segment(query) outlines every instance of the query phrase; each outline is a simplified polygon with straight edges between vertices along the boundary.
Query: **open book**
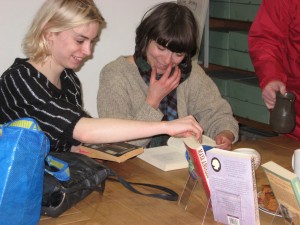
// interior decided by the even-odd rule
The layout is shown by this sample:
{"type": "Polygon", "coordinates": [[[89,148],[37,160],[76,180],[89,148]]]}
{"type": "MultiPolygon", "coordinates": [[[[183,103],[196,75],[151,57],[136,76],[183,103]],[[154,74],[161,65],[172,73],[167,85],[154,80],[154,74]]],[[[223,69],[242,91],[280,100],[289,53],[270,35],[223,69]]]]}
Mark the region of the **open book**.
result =
{"type": "Polygon", "coordinates": [[[249,225],[260,225],[259,218],[257,192],[255,174],[254,160],[251,155],[214,148],[207,152],[208,174],[210,187],[212,208],[215,221],[225,224],[234,225],[238,224],[249,225]]]}
{"type": "Polygon", "coordinates": [[[119,162],[119,163],[123,162],[144,152],[144,149],[141,147],[124,142],[118,142],[120,143],[104,144],[85,144],[79,147],[79,149],[77,152],[88,156],[92,158],[111,161],[119,162]]]}
{"type": "Polygon", "coordinates": [[[262,166],[271,186],[272,189],[278,204],[279,209],[278,209],[281,214],[285,220],[286,224],[300,225],[300,181],[296,174],[288,170],[283,167],[272,161],[270,161],[262,165],[262,166]]]}
{"type": "MultiPolygon", "coordinates": [[[[144,153],[141,154],[137,157],[148,163],[164,171],[169,171],[179,169],[188,168],[188,163],[186,157],[186,148],[183,141],[183,138],[170,137],[168,141],[166,146],[162,146],[144,149],[144,153]]],[[[202,137],[202,144],[211,146],[215,146],[215,141],[208,137],[204,135],[202,137]]]]}

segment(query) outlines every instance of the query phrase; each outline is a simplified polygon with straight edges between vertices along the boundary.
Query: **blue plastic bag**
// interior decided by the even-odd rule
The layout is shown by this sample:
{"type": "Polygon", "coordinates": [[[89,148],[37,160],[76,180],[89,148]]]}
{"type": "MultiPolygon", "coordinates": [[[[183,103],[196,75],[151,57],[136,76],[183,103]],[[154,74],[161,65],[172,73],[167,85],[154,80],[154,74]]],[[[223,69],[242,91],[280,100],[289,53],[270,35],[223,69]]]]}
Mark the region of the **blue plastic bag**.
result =
{"type": "Polygon", "coordinates": [[[28,225],[37,224],[40,218],[43,187],[44,167],[44,160],[49,151],[49,141],[45,134],[40,129],[36,121],[30,118],[23,118],[0,126],[0,224],[10,225],[28,225]]]}

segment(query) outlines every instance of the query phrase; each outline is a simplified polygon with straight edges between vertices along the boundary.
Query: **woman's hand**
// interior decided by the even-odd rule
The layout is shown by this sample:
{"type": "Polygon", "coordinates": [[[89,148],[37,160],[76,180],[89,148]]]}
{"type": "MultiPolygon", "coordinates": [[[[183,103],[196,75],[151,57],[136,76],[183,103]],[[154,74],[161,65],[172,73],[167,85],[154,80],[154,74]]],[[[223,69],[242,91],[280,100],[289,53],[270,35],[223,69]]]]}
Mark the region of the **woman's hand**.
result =
{"type": "Polygon", "coordinates": [[[171,136],[182,137],[187,137],[193,135],[201,142],[202,135],[203,129],[195,119],[193,116],[189,116],[171,121],[166,121],[165,124],[167,130],[166,131],[167,134],[171,136]]]}
{"type": "Polygon", "coordinates": [[[284,84],[280,81],[270,81],[265,87],[262,92],[262,97],[268,109],[273,109],[275,105],[276,101],[276,92],[280,91],[280,92],[283,96],[286,92],[286,88],[284,84]]]}
{"type": "Polygon", "coordinates": [[[218,148],[223,149],[230,150],[232,147],[232,143],[234,140],[234,136],[232,132],[227,130],[225,130],[221,132],[217,135],[216,134],[215,141],[217,146],[218,144],[218,148]]]}
{"type": "Polygon", "coordinates": [[[172,65],[170,64],[167,69],[166,71],[159,80],[156,80],[156,69],[154,66],[152,69],[149,87],[147,95],[146,102],[155,109],[157,109],[162,99],[166,96],[172,91],[176,88],[178,87],[181,76],[181,72],[177,65],[175,67],[173,73],[170,77],[170,74],[172,69],[172,65]]]}

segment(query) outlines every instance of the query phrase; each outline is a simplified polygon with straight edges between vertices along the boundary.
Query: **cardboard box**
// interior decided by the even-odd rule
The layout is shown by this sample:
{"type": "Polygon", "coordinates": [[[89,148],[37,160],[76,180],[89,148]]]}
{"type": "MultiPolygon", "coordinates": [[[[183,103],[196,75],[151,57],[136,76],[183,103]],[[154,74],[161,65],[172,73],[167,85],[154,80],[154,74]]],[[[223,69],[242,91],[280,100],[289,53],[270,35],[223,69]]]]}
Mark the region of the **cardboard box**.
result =
{"type": "Polygon", "coordinates": [[[209,50],[209,63],[215,64],[223,66],[229,66],[229,60],[228,51],[227,49],[223,49],[210,47],[209,50]]]}
{"type": "Polygon", "coordinates": [[[262,1],[263,0],[227,0],[233,3],[247,4],[260,5],[262,1]]]}
{"type": "Polygon", "coordinates": [[[229,49],[229,45],[230,39],[229,34],[231,33],[227,30],[210,30],[209,33],[209,46],[211,47],[223,49],[229,49]]]}
{"type": "Polygon", "coordinates": [[[254,19],[256,15],[259,8],[259,5],[248,4],[230,3],[230,19],[234,20],[245,21],[250,21],[250,22],[254,21],[254,19]]]}
{"type": "Polygon", "coordinates": [[[250,79],[232,80],[228,83],[228,92],[227,96],[241,100],[241,101],[253,103],[259,105],[265,106],[264,102],[261,95],[262,93],[259,84],[258,78],[254,77],[250,79]]]}
{"type": "Polygon", "coordinates": [[[255,76],[251,75],[243,74],[237,72],[223,71],[210,71],[208,74],[212,79],[218,87],[221,94],[223,98],[227,100],[231,107],[234,114],[241,117],[246,118],[259,122],[269,124],[269,111],[266,106],[261,96],[261,91],[258,80],[255,76]]]}
{"type": "Polygon", "coordinates": [[[252,22],[254,19],[256,15],[260,5],[254,4],[245,4],[229,2],[221,1],[211,1],[210,4],[209,14],[210,16],[211,17],[223,19],[228,19],[242,21],[247,21],[252,22]]]}
{"type": "Polygon", "coordinates": [[[236,72],[226,71],[209,71],[208,74],[217,86],[222,96],[225,97],[228,95],[228,83],[232,80],[239,80],[248,79],[252,79],[255,77],[252,75],[244,74],[236,72]]]}
{"type": "Polygon", "coordinates": [[[211,17],[225,19],[230,19],[230,4],[229,2],[215,1],[211,1],[210,3],[209,12],[209,16],[211,17]]]}
{"type": "Polygon", "coordinates": [[[265,106],[259,105],[249,102],[242,101],[238,99],[229,97],[226,97],[227,100],[231,106],[232,110],[234,115],[238,116],[252,120],[263,123],[268,124],[269,124],[270,115],[269,111],[265,106]]]}
{"type": "Polygon", "coordinates": [[[228,50],[229,64],[230,67],[253,72],[255,71],[249,54],[248,52],[242,52],[233,50],[229,49],[231,50],[228,50]]]}
{"type": "Polygon", "coordinates": [[[246,31],[230,31],[229,36],[229,47],[230,49],[235,50],[242,52],[248,52],[248,32],[246,31]]]}

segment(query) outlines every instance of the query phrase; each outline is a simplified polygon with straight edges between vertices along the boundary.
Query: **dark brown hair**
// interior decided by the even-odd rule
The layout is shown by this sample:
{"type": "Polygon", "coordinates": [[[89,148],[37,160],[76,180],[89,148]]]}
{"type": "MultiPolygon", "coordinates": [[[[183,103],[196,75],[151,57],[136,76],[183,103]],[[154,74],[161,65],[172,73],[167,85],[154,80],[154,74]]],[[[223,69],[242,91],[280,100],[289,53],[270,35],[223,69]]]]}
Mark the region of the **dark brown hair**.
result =
{"type": "Polygon", "coordinates": [[[173,52],[180,53],[186,53],[187,57],[193,57],[197,51],[198,28],[196,20],[192,12],[185,6],[178,4],[174,2],[168,2],[156,5],[146,12],[140,24],[136,30],[136,50],[140,51],[144,57],[146,54],[146,49],[150,41],[153,40],[173,52]]]}

